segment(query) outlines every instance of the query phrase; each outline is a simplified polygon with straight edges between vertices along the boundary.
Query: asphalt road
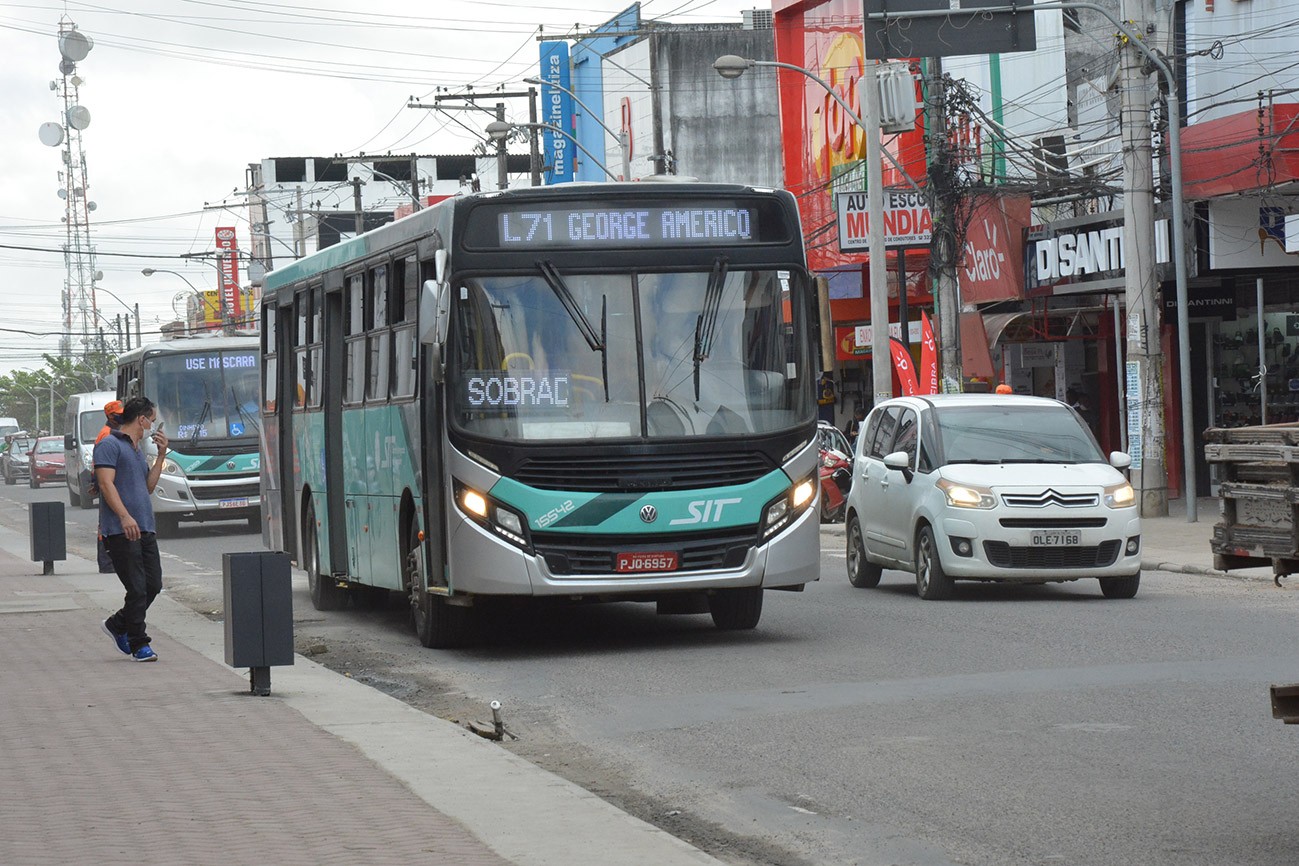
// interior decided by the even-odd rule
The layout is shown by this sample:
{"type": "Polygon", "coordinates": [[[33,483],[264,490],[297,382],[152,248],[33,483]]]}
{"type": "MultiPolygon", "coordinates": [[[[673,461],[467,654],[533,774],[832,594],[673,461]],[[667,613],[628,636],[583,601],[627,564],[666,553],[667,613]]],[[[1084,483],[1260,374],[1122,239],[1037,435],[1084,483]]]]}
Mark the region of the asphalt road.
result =
{"type": "MultiPolygon", "coordinates": [[[[1299,681],[1299,591],[1257,581],[1147,572],[1136,600],[1104,600],[1095,582],[1020,588],[959,584],[954,602],[921,602],[908,576],[888,571],[879,590],[855,590],[847,584],[839,538],[826,537],[822,580],[801,594],[768,592],[763,621],[754,633],[719,634],[706,616],[657,617],[650,606],[531,607],[489,618],[480,647],[454,652],[424,651],[413,637],[400,599],[378,610],[312,611],[301,572],[294,575],[298,649],[429,711],[460,721],[490,719],[486,701],[499,699],[516,740],[506,745],[732,863],[1066,865],[1073,866],[1277,866],[1299,862],[1293,789],[1299,732],[1270,718],[1267,684],[1299,681]]],[[[220,553],[261,547],[241,522],[184,528],[180,537],[161,540],[169,592],[208,614],[220,609],[220,553]]],[[[69,509],[69,546],[93,554],[92,513],[69,509]]],[[[6,486],[8,522],[25,528],[25,503],[51,493],[6,486]]]]}

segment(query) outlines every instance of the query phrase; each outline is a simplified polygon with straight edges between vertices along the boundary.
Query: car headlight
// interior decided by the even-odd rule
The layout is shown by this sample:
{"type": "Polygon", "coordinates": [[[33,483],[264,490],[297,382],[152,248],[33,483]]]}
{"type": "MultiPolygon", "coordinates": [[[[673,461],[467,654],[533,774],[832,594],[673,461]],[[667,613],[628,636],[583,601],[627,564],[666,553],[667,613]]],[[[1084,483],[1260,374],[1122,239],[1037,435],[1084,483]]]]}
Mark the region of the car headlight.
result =
{"type": "Polygon", "coordinates": [[[980,486],[959,484],[945,479],[940,479],[936,485],[945,495],[947,504],[951,507],[981,509],[986,510],[996,507],[996,499],[991,490],[980,486]]]}
{"type": "Polygon", "coordinates": [[[496,535],[525,550],[531,549],[525,527],[526,521],[520,513],[498,502],[493,498],[457,480],[454,486],[456,503],[464,514],[477,523],[493,531],[496,535]]]}
{"type": "Polygon", "coordinates": [[[815,498],[817,488],[812,477],[807,477],[792,485],[778,497],[769,502],[763,512],[762,538],[765,540],[784,528],[806,509],[815,498]]]}
{"type": "Polygon", "coordinates": [[[1135,502],[1135,491],[1129,483],[1125,482],[1119,484],[1106,487],[1103,492],[1103,501],[1109,508],[1124,508],[1133,506],[1135,502]]]}
{"type": "Polygon", "coordinates": [[[84,453],[81,461],[85,469],[89,471],[93,469],[93,453],[84,453]]]}

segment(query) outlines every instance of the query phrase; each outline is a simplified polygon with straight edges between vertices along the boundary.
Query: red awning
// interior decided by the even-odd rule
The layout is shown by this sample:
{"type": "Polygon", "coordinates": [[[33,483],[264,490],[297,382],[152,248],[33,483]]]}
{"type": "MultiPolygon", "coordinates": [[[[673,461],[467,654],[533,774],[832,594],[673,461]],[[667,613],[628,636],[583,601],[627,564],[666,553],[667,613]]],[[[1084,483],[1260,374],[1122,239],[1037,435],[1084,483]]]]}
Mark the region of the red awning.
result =
{"type": "Polygon", "coordinates": [[[1184,192],[1187,199],[1199,199],[1272,187],[1299,179],[1299,103],[1280,103],[1185,127],[1181,134],[1183,161],[1182,169],[1184,192]]]}

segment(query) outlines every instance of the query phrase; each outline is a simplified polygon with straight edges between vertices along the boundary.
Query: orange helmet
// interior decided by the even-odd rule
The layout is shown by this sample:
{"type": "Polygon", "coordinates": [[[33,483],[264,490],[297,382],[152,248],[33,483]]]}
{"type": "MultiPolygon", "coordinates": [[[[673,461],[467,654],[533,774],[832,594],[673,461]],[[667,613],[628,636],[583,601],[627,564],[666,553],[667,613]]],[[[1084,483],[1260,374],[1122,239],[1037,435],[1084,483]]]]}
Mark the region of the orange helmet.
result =
{"type": "Polygon", "coordinates": [[[113,400],[104,405],[104,411],[107,418],[115,415],[123,413],[123,403],[119,400],[113,400]]]}
{"type": "Polygon", "coordinates": [[[1002,383],[996,386],[995,393],[1000,394],[1012,394],[1013,390],[1010,385],[1002,383]]]}

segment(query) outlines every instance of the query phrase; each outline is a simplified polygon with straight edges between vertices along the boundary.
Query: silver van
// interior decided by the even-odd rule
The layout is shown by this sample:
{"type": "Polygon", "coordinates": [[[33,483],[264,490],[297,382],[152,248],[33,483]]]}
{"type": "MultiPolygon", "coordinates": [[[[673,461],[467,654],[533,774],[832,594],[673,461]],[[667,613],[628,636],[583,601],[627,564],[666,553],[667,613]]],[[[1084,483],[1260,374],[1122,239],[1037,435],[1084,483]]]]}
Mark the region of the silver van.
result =
{"type": "Polygon", "coordinates": [[[96,506],[96,498],[90,489],[93,473],[92,455],[96,439],[106,422],[104,406],[117,398],[113,391],[99,391],[73,394],[69,398],[65,418],[65,439],[64,443],[67,485],[70,504],[87,510],[96,506]]]}

